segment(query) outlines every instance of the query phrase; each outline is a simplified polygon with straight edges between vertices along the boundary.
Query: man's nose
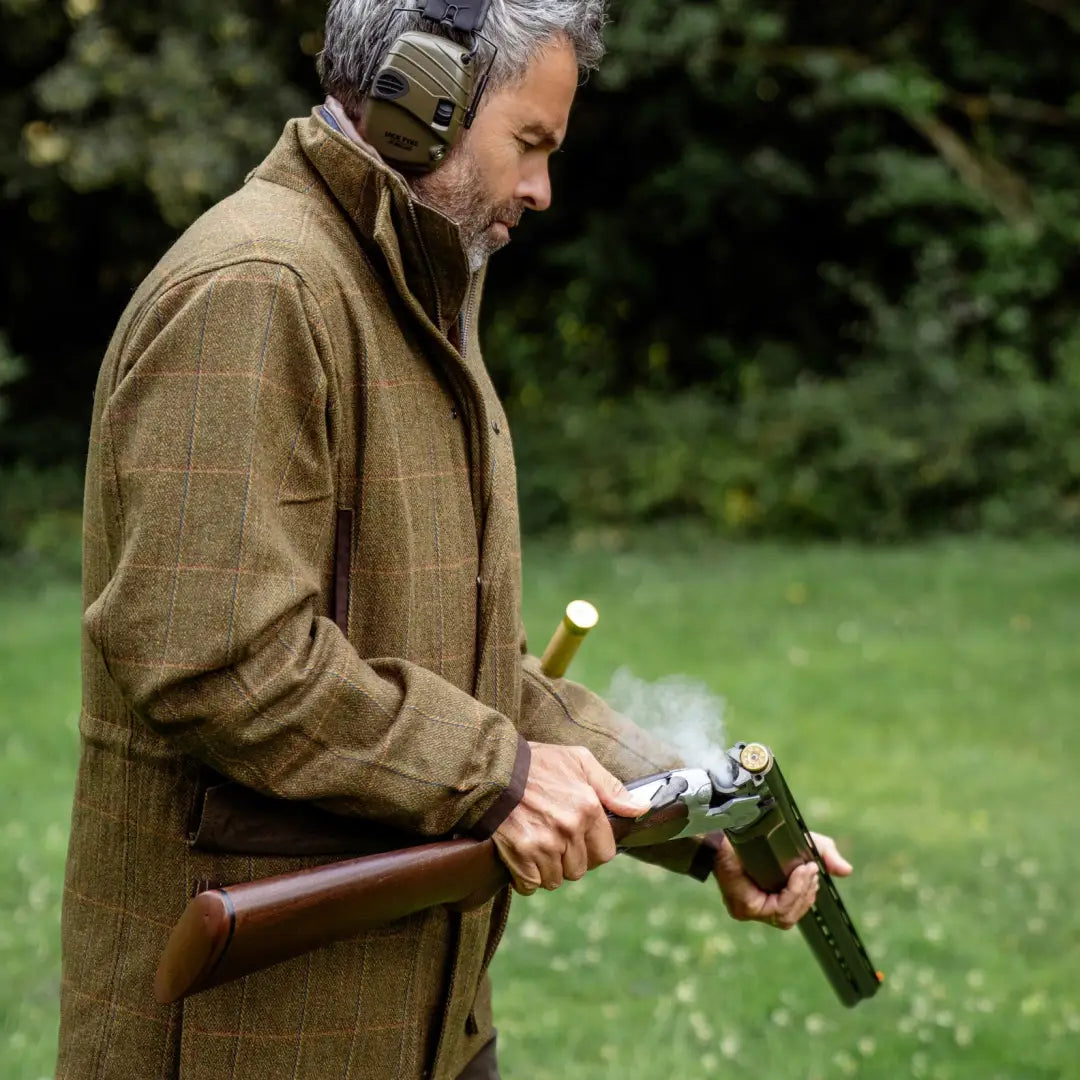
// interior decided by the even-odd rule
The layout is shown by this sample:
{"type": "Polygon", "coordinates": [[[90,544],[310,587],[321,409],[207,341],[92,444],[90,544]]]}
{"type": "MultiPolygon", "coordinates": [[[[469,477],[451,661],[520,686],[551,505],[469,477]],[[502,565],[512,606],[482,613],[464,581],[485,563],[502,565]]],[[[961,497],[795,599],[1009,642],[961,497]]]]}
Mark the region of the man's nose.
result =
{"type": "Polygon", "coordinates": [[[522,174],[515,194],[516,198],[525,203],[528,208],[539,211],[545,210],[550,206],[552,197],[550,180],[546,157],[542,163],[538,162],[522,174]]]}

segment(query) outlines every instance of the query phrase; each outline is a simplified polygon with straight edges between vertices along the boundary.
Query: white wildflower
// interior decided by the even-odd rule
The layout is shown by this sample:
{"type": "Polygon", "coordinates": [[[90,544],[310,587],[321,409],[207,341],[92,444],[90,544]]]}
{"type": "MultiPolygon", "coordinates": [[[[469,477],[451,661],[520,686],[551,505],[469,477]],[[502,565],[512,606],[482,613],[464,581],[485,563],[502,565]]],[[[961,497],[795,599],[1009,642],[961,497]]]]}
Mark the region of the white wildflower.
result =
{"type": "Polygon", "coordinates": [[[688,1021],[695,1036],[701,1043],[710,1043],[713,1039],[714,1033],[704,1014],[700,1012],[693,1012],[688,1017],[688,1021]]]}
{"type": "Polygon", "coordinates": [[[840,1073],[846,1076],[854,1075],[857,1070],[857,1062],[850,1054],[845,1051],[840,1051],[833,1055],[832,1061],[840,1073]]]}

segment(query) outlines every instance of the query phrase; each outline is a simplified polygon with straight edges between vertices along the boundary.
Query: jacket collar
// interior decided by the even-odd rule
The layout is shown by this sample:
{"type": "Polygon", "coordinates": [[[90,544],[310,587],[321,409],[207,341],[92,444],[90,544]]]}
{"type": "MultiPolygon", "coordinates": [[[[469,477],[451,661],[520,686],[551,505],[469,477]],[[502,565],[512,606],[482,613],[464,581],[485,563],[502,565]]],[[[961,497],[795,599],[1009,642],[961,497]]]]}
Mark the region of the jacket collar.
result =
{"type": "Polygon", "coordinates": [[[320,105],[309,116],[289,121],[276,147],[252,176],[307,192],[321,180],[328,194],[351,221],[365,246],[380,251],[403,298],[416,302],[443,335],[451,328],[465,300],[471,274],[456,222],[415,198],[401,175],[329,123],[320,105]]]}

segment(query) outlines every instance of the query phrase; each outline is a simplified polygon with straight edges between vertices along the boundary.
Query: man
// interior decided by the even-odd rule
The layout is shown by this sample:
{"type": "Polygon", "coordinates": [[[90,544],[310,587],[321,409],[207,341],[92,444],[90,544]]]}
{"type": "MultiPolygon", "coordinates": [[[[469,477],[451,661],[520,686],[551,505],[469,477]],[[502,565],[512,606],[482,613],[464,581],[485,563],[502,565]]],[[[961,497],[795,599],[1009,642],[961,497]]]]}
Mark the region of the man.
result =
{"type": "MultiPolygon", "coordinates": [[[[418,20],[386,0],[334,0],[322,63],[328,102],[295,121],[241,190],[196,221],[137,290],[114,335],[97,386],[86,483],[82,745],[65,890],[59,1080],[144,1077],[219,1080],[496,1076],[487,969],[507,918],[509,891],[465,915],[438,908],[164,1008],[154,1004],[149,987],[168,930],[198,887],[268,876],[326,860],[455,834],[492,835],[520,893],[556,888],[615,854],[605,811],[635,816],[642,808],[618,781],[677,764],[671,753],[572,682],[546,679],[523,646],[514,465],[505,418],[480,357],[476,326],[484,265],[526,210],[549,206],[548,156],[563,140],[579,74],[599,61],[601,13],[597,0],[493,0],[483,35],[497,50],[476,120],[434,172],[408,176],[379,159],[362,128],[367,81],[397,34],[418,20]]],[[[776,897],[757,892],[725,843],[683,841],[645,855],[703,879],[714,868],[731,913],[789,928],[813,902],[817,869],[803,866],[776,897]]],[[[823,839],[830,866],[847,868],[823,839]]]]}

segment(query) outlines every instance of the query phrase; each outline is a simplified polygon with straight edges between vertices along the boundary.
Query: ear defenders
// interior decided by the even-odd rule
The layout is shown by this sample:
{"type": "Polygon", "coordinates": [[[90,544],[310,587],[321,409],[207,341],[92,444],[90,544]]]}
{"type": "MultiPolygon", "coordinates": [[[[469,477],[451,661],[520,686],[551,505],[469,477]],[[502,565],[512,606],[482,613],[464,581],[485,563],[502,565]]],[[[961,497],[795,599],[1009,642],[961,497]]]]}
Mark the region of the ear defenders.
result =
{"type": "Polygon", "coordinates": [[[396,38],[370,81],[362,110],[365,137],[384,159],[404,170],[424,172],[435,168],[446,156],[462,129],[470,126],[486,84],[487,74],[477,78],[477,38],[485,20],[490,0],[473,0],[459,5],[442,0],[425,0],[422,8],[397,9],[418,11],[441,27],[473,35],[471,46],[464,46],[443,34],[410,29],[396,38]]]}

